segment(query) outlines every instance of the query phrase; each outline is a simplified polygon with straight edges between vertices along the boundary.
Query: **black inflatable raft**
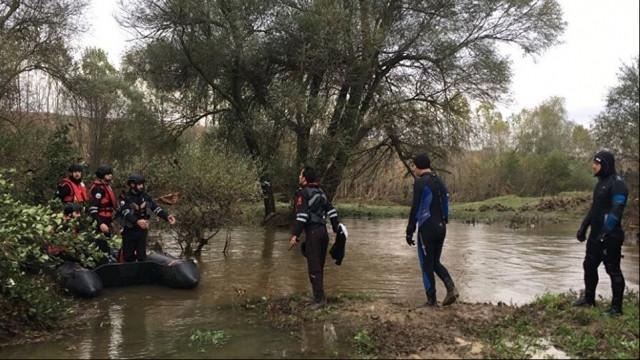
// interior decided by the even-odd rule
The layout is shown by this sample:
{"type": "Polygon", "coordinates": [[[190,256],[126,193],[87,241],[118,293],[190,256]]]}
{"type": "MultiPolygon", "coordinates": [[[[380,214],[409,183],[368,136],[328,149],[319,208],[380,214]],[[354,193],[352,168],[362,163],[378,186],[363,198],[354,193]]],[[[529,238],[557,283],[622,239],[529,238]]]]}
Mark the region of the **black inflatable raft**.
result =
{"type": "Polygon", "coordinates": [[[109,287],[148,284],[163,285],[172,288],[188,289],[196,287],[199,281],[199,272],[195,263],[191,260],[182,260],[166,254],[152,251],[147,256],[146,261],[123,263],[110,263],[101,265],[93,269],[88,269],[75,262],[66,261],[55,270],[54,276],[60,285],[74,295],[84,297],[94,297],[100,294],[103,288],[109,287]]]}

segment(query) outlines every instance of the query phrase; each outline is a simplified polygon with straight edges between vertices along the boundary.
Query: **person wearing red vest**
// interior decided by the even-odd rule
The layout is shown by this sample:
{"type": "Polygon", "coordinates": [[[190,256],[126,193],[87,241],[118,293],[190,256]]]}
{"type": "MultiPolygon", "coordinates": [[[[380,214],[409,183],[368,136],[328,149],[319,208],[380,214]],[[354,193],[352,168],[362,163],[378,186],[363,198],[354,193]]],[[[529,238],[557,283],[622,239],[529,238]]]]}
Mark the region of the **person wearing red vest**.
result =
{"type": "MultiPolygon", "coordinates": [[[[113,178],[113,173],[112,168],[108,165],[99,165],[96,171],[96,178],[89,191],[89,197],[90,201],[88,209],[89,215],[96,221],[96,232],[104,234],[107,238],[111,237],[112,219],[114,214],[118,207],[118,203],[114,193],[110,185],[113,178]]],[[[97,239],[96,242],[101,251],[109,254],[110,248],[106,240],[101,239],[97,239]]]]}
{"type": "MultiPolygon", "coordinates": [[[[79,204],[75,203],[66,203],[68,204],[64,207],[62,220],[64,221],[59,227],[55,227],[51,230],[55,233],[60,233],[70,231],[77,233],[79,231],[77,227],[70,227],[69,222],[72,218],[79,219],[82,215],[82,208],[79,204]]],[[[78,260],[66,254],[65,252],[67,248],[63,246],[57,246],[47,245],[46,250],[47,254],[51,256],[58,256],[64,260],[77,262],[78,260]]]]}
{"type": "Polygon", "coordinates": [[[73,203],[84,204],[88,199],[86,187],[82,179],[83,168],[81,164],[76,163],[69,166],[69,175],[62,180],[57,189],[56,195],[63,203],[73,203]]]}

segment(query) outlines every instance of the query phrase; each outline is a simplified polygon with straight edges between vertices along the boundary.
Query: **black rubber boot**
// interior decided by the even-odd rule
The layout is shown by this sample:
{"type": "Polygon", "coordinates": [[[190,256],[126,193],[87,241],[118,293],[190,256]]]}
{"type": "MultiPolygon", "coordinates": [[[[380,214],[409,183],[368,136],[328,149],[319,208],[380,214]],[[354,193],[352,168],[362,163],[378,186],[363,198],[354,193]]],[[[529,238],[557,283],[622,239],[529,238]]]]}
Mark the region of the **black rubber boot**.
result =
{"type": "Polygon", "coordinates": [[[571,304],[573,305],[571,306],[578,307],[596,306],[595,298],[595,294],[589,291],[585,291],[583,296],[579,298],[571,304]]]}
{"type": "Polygon", "coordinates": [[[620,316],[624,313],[622,313],[621,309],[611,306],[610,308],[602,313],[603,316],[609,316],[613,317],[616,316],[620,316]]]}
{"type": "Polygon", "coordinates": [[[323,307],[327,304],[327,298],[325,297],[323,297],[319,299],[314,299],[314,301],[312,305],[310,307],[311,310],[317,310],[323,307]]]}
{"type": "Polygon", "coordinates": [[[435,288],[432,287],[431,289],[426,292],[427,297],[427,301],[425,304],[425,306],[437,307],[438,305],[437,301],[436,292],[435,288]]]}
{"type": "Polygon", "coordinates": [[[604,312],[603,313],[604,316],[619,316],[623,314],[622,311],[622,297],[620,296],[613,296],[610,308],[604,312]]]}
{"type": "Polygon", "coordinates": [[[452,279],[450,278],[444,281],[445,286],[447,291],[447,293],[442,303],[443,306],[447,306],[452,304],[456,301],[459,296],[459,292],[458,292],[452,279]]]}

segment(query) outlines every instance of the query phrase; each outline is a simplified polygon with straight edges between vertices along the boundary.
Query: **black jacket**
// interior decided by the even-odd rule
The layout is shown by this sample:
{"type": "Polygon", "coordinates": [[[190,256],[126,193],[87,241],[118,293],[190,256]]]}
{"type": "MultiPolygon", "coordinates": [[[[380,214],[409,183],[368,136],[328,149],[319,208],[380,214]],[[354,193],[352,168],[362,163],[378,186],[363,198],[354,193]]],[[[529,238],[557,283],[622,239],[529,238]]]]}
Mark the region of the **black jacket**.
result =
{"type": "Polygon", "coordinates": [[[337,212],[324,193],[317,184],[314,183],[305,185],[305,186],[298,190],[295,197],[296,205],[296,220],[292,234],[299,237],[302,231],[307,225],[314,224],[318,224],[322,225],[326,224],[325,213],[330,219],[334,233],[338,233],[338,216],[337,212]]]}
{"type": "Polygon", "coordinates": [[[406,233],[409,237],[415,232],[416,224],[419,229],[426,223],[443,221],[445,224],[448,223],[449,209],[449,199],[447,187],[441,179],[433,172],[428,172],[415,179],[413,191],[413,199],[407,226],[406,233]]]}
{"type": "Polygon", "coordinates": [[[133,227],[138,228],[137,221],[140,219],[149,219],[152,212],[164,220],[168,220],[169,214],[165,211],[153,201],[150,195],[143,191],[139,193],[134,193],[133,191],[129,191],[120,196],[120,212],[119,217],[125,227],[133,227]]]}
{"type": "Polygon", "coordinates": [[[600,171],[594,175],[598,177],[598,181],[595,186],[593,194],[593,201],[589,211],[583,221],[581,228],[583,232],[589,227],[591,228],[589,239],[591,240],[605,236],[612,233],[622,235],[621,220],[628,195],[628,190],[627,185],[622,176],[615,172],[615,161],[612,154],[605,151],[601,151],[594,157],[599,160],[602,167],[600,171]]]}

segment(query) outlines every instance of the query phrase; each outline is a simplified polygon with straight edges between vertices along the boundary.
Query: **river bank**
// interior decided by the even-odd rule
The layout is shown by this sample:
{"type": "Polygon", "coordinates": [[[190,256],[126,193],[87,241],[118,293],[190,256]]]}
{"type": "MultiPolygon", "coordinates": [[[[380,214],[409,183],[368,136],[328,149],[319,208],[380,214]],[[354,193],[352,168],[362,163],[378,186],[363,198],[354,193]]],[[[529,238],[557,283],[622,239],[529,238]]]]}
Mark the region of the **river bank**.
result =
{"type": "MultiPolygon", "coordinates": [[[[502,223],[509,227],[516,228],[526,226],[534,226],[546,223],[557,223],[581,219],[588,211],[591,201],[591,194],[587,192],[566,192],[556,196],[540,197],[520,197],[511,195],[498,197],[476,202],[450,202],[450,221],[458,221],[466,223],[483,223],[487,224],[502,223]]],[[[410,205],[379,202],[364,202],[357,199],[338,199],[334,204],[339,213],[340,218],[406,218],[410,210],[410,205]]],[[[292,205],[285,203],[277,203],[277,211],[266,221],[266,225],[281,226],[290,226],[291,218],[290,213],[292,205]]],[[[253,207],[246,212],[253,217],[258,219],[262,208],[253,207]]]]}
{"type": "MultiPolygon", "coordinates": [[[[630,358],[637,357],[639,328],[638,315],[638,293],[626,293],[624,304],[624,315],[616,318],[605,317],[601,313],[608,308],[609,301],[601,299],[596,308],[575,308],[570,305],[577,297],[576,293],[546,294],[521,307],[500,303],[495,305],[484,303],[455,303],[450,306],[428,307],[418,304],[372,299],[366,296],[340,294],[328,297],[328,303],[323,309],[309,310],[310,300],[300,296],[292,296],[274,299],[260,299],[247,302],[244,308],[251,312],[258,312],[275,327],[296,332],[306,323],[313,322],[324,323],[323,335],[325,342],[335,341],[335,328],[341,327],[343,337],[348,337],[351,345],[351,353],[334,353],[334,358],[412,358],[417,359],[444,358],[630,358]]],[[[314,349],[307,349],[309,358],[314,357],[314,349]]]]}
{"type": "MultiPolygon", "coordinates": [[[[272,298],[263,297],[244,300],[241,304],[228,305],[226,311],[234,312],[236,317],[251,319],[259,318],[261,323],[267,323],[275,331],[292,334],[291,341],[298,344],[301,358],[404,358],[421,359],[438,358],[442,359],[465,358],[636,358],[638,353],[639,315],[639,298],[637,292],[626,292],[622,316],[613,318],[606,317],[601,314],[609,306],[609,299],[599,298],[595,308],[575,308],[570,304],[579,294],[569,292],[561,294],[544,294],[528,304],[523,305],[457,302],[450,306],[426,307],[422,304],[384,299],[377,299],[367,294],[328,294],[328,304],[320,309],[310,309],[311,301],[307,295],[296,294],[272,298]],[[307,328],[321,328],[313,342],[315,346],[310,346],[299,337],[307,328]],[[334,349],[329,357],[326,349],[334,349]]],[[[9,342],[3,341],[0,346],[33,344],[37,342],[68,338],[93,320],[102,316],[98,310],[87,302],[79,302],[75,308],[76,316],[68,319],[54,331],[29,331],[9,342]]],[[[226,345],[222,342],[211,346],[218,349],[226,345]]],[[[203,335],[211,330],[203,329],[203,335]]]]}

